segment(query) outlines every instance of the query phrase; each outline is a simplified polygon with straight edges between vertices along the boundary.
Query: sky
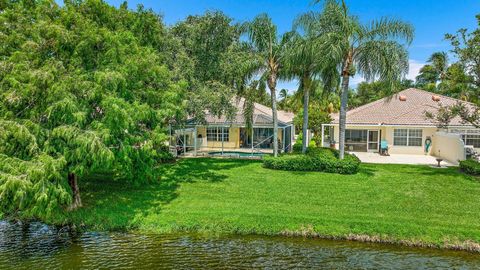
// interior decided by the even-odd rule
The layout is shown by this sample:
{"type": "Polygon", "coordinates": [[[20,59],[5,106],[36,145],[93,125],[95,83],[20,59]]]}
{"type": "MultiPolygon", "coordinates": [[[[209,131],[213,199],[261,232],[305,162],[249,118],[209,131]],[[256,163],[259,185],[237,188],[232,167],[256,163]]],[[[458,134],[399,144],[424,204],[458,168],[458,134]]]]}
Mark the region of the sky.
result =
{"type": "MultiPolygon", "coordinates": [[[[452,48],[444,38],[445,33],[455,33],[459,28],[475,29],[477,25],[475,15],[480,13],[480,0],[345,0],[352,14],[358,16],[363,23],[386,16],[397,18],[410,23],[415,27],[415,38],[412,44],[408,47],[410,68],[407,78],[414,80],[420,68],[424,65],[431,54],[438,51],[448,51],[452,48]]],[[[167,25],[172,25],[190,15],[199,15],[208,10],[220,10],[238,22],[250,20],[260,13],[268,13],[277,26],[280,33],[291,30],[293,20],[300,14],[312,10],[319,10],[321,5],[314,5],[311,0],[205,0],[132,0],[128,2],[130,8],[134,8],[139,4],[143,4],[145,8],[150,8],[162,15],[167,25]]],[[[297,81],[279,82],[278,89],[285,88],[292,91],[297,90],[297,81]]],[[[351,86],[354,87],[364,79],[357,75],[351,81],[351,86]]],[[[106,0],[111,4],[118,7],[124,0],[106,0]]]]}

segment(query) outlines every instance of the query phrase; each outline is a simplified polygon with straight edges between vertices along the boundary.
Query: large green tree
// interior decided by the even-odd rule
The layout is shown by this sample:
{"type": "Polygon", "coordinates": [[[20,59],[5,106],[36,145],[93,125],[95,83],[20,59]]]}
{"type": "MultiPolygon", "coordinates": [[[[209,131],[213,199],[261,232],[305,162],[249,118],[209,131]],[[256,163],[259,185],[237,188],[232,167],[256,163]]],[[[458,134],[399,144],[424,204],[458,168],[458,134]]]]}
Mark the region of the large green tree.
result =
{"type": "Polygon", "coordinates": [[[400,81],[408,69],[408,53],[404,44],[399,42],[403,40],[408,44],[412,41],[414,33],[413,27],[409,24],[399,20],[390,18],[383,18],[364,24],[356,17],[351,15],[345,1],[331,0],[326,0],[321,15],[316,23],[319,23],[317,36],[321,53],[328,63],[334,62],[338,68],[342,79],[341,86],[341,101],[339,123],[340,121],[340,139],[339,144],[340,156],[343,160],[345,148],[345,138],[346,116],[348,102],[350,77],[358,73],[368,80],[376,79],[391,82],[400,81]]]}
{"type": "Polygon", "coordinates": [[[62,7],[52,0],[39,1],[8,1],[2,5],[0,16],[0,33],[2,41],[0,48],[0,164],[0,211],[39,217],[46,217],[63,207],[73,209],[82,206],[78,180],[99,170],[113,174],[116,178],[132,182],[148,181],[155,178],[154,167],[169,155],[165,148],[167,119],[183,117],[187,86],[176,66],[175,56],[181,54],[171,41],[160,17],[151,11],[140,7],[135,11],[131,11],[124,5],[118,9],[98,0],[78,1],[66,1],[62,7]]]}

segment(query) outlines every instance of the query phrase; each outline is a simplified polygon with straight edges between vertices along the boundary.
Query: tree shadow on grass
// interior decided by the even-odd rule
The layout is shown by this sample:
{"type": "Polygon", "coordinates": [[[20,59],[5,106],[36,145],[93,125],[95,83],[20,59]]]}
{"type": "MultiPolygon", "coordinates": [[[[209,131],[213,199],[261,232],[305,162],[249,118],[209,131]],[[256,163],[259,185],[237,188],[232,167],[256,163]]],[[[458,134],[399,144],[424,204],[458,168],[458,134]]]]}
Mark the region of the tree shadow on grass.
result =
{"type": "Polygon", "coordinates": [[[163,207],[179,197],[177,190],[182,183],[191,183],[202,182],[217,183],[226,180],[228,176],[227,171],[251,164],[256,161],[231,159],[201,158],[192,158],[190,159],[182,159],[172,164],[162,164],[157,170],[158,179],[152,183],[147,183],[137,186],[121,181],[115,181],[111,177],[101,176],[93,176],[81,182],[81,190],[84,207],[70,214],[71,221],[76,224],[84,224],[89,228],[105,230],[123,230],[138,227],[147,216],[160,213],[163,207]]]}

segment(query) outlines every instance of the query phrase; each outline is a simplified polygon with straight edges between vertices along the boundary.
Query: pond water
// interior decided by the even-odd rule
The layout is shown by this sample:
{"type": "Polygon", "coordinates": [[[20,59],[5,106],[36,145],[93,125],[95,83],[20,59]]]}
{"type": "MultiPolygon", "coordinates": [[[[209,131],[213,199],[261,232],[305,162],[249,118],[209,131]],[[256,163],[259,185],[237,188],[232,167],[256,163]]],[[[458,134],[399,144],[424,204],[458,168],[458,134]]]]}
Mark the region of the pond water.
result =
{"type": "Polygon", "coordinates": [[[262,268],[273,269],[284,268],[373,269],[480,269],[480,254],[440,250],[414,248],[343,241],[333,241],[314,239],[276,237],[242,236],[168,235],[145,235],[126,233],[100,233],[88,232],[75,235],[40,223],[21,224],[0,221],[0,269],[166,269],[231,269],[262,268]]]}

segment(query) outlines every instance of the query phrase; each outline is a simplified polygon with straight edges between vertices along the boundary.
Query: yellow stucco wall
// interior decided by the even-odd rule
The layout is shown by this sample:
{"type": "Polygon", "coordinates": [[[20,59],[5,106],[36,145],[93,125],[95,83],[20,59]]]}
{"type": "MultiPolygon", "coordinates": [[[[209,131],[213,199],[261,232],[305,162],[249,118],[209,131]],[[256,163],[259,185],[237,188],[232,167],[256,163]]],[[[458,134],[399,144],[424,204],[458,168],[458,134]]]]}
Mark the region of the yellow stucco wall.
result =
{"type": "MultiPolygon", "coordinates": [[[[232,149],[236,148],[240,148],[240,127],[230,127],[229,130],[229,139],[228,143],[226,140],[223,144],[223,147],[232,149]]],[[[216,148],[221,148],[222,146],[222,142],[220,141],[207,141],[206,127],[199,127],[201,126],[197,127],[197,137],[199,134],[203,138],[203,142],[201,147],[216,148]]],[[[280,127],[278,130],[278,137],[281,143],[282,141],[283,143],[283,137],[282,130],[280,127]]]]}

